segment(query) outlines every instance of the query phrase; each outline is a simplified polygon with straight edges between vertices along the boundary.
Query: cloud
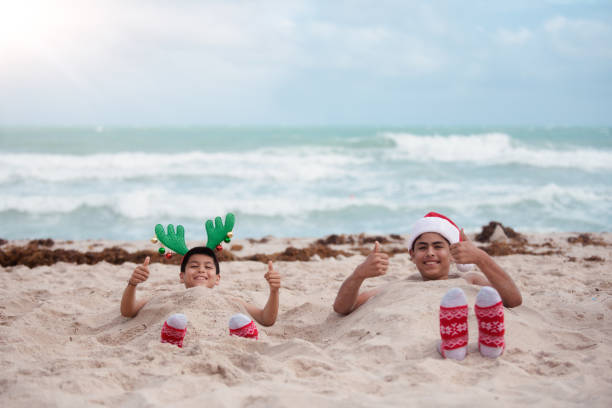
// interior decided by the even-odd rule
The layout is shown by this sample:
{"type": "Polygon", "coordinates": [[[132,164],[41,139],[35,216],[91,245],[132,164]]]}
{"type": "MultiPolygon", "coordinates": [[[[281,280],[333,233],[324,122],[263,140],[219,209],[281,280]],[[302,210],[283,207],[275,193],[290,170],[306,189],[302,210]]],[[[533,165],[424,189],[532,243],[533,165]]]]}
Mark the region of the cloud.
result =
{"type": "Polygon", "coordinates": [[[481,94],[483,100],[495,98],[501,88],[518,93],[532,91],[531,80],[544,77],[555,93],[577,78],[587,78],[593,89],[608,84],[612,38],[609,7],[604,4],[596,11],[573,6],[563,9],[551,6],[533,7],[531,2],[505,2],[486,8],[470,4],[389,0],[338,2],[310,0],[185,0],[179,3],[162,1],[76,0],[23,0],[7,3],[0,8],[0,123],[9,118],[28,122],[33,117],[69,122],[75,120],[109,122],[116,121],[185,123],[237,123],[282,121],[284,115],[299,124],[315,120],[334,122],[343,111],[345,122],[392,117],[402,123],[408,110],[416,112],[430,100],[432,105],[448,99],[447,116],[453,114],[458,100],[469,111],[469,99],[481,94]],[[585,56],[589,57],[589,64],[582,63],[585,56]]]}
{"type": "MultiPolygon", "coordinates": [[[[221,1],[183,2],[179,8],[175,3],[155,2],[83,2],[71,0],[58,0],[51,9],[42,1],[24,0],[23,14],[28,8],[39,11],[41,25],[33,31],[35,46],[24,46],[17,32],[5,36],[5,46],[10,47],[11,67],[3,67],[19,72],[19,65],[32,66],[31,59],[59,60],[85,78],[100,76],[102,67],[112,67],[116,73],[129,75],[137,67],[150,67],[150,71],[177,73],[187,66],[220,81],[247,81],[278,80],[295,70],[308,69],[353,70],[378,75],[418,75],[434,72],[444,65],[446,59],[443,47],[430,38],[445,34],[445,22],[429,7],[408,7],[409,25],[402,21],[391,23],[380,18],[368,22],[358,10],[350,9],[360,18],[359,22],[344,20],[340,10],[330,11],[302,1],[225,2],[221,1]]],[[[15,27],[25,35],[25,27],[15,27]]]]}
{"type": "Polygon", "coordinates": [[[519,45],[523,45],[532,38],[532,32],[526,28],[522,27],[519,29],[514,31],[501,28],[498,30],[496,36],[497,40],[503,44],[512,46],[519,45]]]}
{"type": "Polygon", "coordinates": [[[376,75],[409,76],[419,75],[436,71],[442,66],[445,60],[444,53],[436,46],[406,32],[400,31],[390,27],[376,26],[355,27],[324,22],[313,22],[306,25],[301,40],[309,42],[308,50],[302,50],[318,57],[310,61],[310,67],[320,69],[330,68],[335,69],[364,71],[376,75]]]}
{"type": "Polygon", "coordinates": [[[612,28],[610,24],[598,20],[586,19],[569,18],[562,16],[556,16],[547,20],[543,25],[544,30],[548,35],[552,45],[556,51],[565,56],[572,57],[595,57],[612,58],[612,28]]]}

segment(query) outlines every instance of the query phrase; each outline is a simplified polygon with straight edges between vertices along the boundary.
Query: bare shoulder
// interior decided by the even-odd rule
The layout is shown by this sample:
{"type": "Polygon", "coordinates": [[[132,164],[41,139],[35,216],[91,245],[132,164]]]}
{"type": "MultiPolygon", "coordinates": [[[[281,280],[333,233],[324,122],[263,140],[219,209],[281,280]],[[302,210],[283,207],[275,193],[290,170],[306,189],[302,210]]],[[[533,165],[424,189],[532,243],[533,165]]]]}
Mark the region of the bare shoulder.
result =
{"type": "Polygon", "coordinates": [[[481,286],[490,286],[491,284],[486,277],[481,274],[474,272],[468,272],[462,276],[468,283],[481,286]]]}

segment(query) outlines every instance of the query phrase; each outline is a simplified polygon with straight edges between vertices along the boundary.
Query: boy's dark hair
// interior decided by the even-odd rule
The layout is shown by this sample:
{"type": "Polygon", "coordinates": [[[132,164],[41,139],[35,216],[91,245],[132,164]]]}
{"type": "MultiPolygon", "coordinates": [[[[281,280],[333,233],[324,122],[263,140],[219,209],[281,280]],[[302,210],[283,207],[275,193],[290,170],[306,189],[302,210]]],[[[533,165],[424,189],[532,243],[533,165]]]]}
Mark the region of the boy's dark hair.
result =
{"type": "Polygon", "coordinates": [[[216,270],[216,274],[219,275],[220,271],[219,263],[216,256],[215,252],[209,248],[204,246],[196,246],[198,247],[191,248],[183,257],[181,264],[181,272],[184,273],[188,262],[190,257],[196,254],[201,254],[206,255],[212,258],[214,262],[216,270]]]}

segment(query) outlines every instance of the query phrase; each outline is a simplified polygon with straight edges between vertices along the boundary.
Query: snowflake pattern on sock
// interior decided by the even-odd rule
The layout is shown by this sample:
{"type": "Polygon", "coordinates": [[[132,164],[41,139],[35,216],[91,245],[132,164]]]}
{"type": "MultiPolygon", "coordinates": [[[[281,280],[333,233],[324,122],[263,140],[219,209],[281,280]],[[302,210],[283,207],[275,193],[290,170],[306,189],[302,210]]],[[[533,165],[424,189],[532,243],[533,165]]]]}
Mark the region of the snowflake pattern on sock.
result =
{"type": "Polygon", "coordinates": [[[168,325],[165,321],[161,331],[161,343],[168,343],[176,345],[181,349],[183,345],[183,340],[186,334],[186,328],[181,330],[168,325]]]}
{"type": "Polygon", "coordinates": [[[460,306],[447,308],[447,307],[440,306],[440,333],[442,340],[440,348],[442,351],[447,350],[451,350],[466,346],[468,342],[468,323],[467,325],[468,308],[467,304],[460,306]]]}
{"type": "Polygon", "coordinates": [[[489,307],[481,307],[475,304],[475,309],[479,330],[479,345],[498,348],[505,348],[504,336],[505,332],[504,315],[503,304],[501,301],[489,307]]]}

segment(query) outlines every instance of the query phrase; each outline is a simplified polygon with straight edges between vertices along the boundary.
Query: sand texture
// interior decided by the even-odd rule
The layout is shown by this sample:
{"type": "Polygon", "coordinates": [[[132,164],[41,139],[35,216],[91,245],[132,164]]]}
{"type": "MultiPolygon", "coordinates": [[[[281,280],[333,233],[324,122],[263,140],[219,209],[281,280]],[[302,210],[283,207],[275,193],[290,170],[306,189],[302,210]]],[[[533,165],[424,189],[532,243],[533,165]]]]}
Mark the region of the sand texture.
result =
{"type": "MultiPolygon", "coordinates": [[[[32,268],[22,265],[0,267],[0,407],[81,407],[85,406],[186,407],[246,407],[501,406],[612,406],[612,233],[590,235],[596,242],[581,242],[575,234],[530,234],[522,252],[494,258],[514,278],[523,295],[523,306],[505,310],[507,351],[497,360],[484,359],[477,351],[477,326],[472,306],[479,288],[459,279],[423,283],[407,253],[401,251],[405,236],[387,240],[382,249],[396,249],[387,275],[366,281],[363,288],[383,287],[384,291],[348,317],[340,317],[331,308],[340,283],[364,258],[356,243],[325,244],[326,248],[347,253],[328,257],[316,251],[309,261],[284,261],[278,256],[290,246],[298,250],[311,247],[315,240],[272,238],[260,241],[235,239],[232,254],[240,260],[222,262],[221,283],[216,289],[196,288],[186,290],[178,281],[178,265],[152,263],[150,280],[138,287],[138,296],[152,299],[134,319],[122,317],[118,311],[122,292],[136,263],[55,263],[32,268]],[[256,254],[276,254],[275,268],[283,275],[278,321],[272,328],[259,325],[260,337],[257,341],[228,336],[227,322],[238,307],[232,299],[238,297],[262,306],[267,299],[266,264],[245,258],[256,254]],[[453,285],[464,289],[470,306],[468,358],[460,362],[445,360],[437,354],[439,300],[453,285]],[[166,318],[177,311],[188,315],[189,323],[183,349],[160,343],[160,330],[166,318]]],[[[55,242],[50,249],[64,248],[80,251],[97,251],[116,245],[130,252],[156,249],[150,242],[55,242]]],[[[26,244],[22,242],[7,242],[1,248],[26,244]]],[[[362,242],[361,249],[372,245],[362,242]]]]}

